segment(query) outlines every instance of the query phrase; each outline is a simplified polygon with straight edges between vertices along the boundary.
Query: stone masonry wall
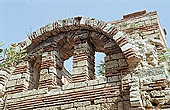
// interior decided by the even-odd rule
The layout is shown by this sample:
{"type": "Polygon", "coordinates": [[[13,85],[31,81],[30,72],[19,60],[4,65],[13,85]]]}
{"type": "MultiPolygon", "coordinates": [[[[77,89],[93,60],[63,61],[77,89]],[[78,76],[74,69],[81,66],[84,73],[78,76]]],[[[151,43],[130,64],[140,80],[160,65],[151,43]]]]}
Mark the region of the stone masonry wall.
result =
{"type": "Polygon", "coordinates": [[[77,17],[59,20],[47,25],[32,33],[27,39],[22,42],[18,43],[18,47],[27,49],[28,56],[24,61],[19,63],[12,71],[0,71],[0,109],[5,110],[152,110],[157,109],[166,110],[170,109],[170,77],[167,69],[170,67],[170,61],[161,62],[160,55],[164,54],[167,50],[166,38],[165,37],[166,32],[160,25],[158,16],[156,12],[152,12],[146,13],[146,10],[134,13],[123,16],[123,19],[106,23],[100,20],[97,20],[93,18],[83,17],[77,17]],[[101,52],[105,53],[105,76],[96,76],[95,73],[95,61],[94,63],[95,56],[95,52],[101,52]],[[64,61],[71,57],[73,55],[73,70],[70,74],[64,67],[64,61]]]}

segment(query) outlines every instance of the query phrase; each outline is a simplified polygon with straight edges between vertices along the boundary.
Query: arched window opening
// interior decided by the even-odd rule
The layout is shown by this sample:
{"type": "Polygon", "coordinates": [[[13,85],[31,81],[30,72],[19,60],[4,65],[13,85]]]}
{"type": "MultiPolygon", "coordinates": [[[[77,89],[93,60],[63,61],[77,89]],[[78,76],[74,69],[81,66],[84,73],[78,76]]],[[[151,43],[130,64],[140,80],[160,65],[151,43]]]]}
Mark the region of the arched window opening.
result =
{"type": "Polygon", "coordinates": [[[106,56],[105,53],[99,52],[95,52],[95,72],[97,76],[104,76],[105,70],[105,66],[104,57],[106,56]]]}
{"type": "Polygon", "coordinates": [[[31,71],[30,82],[29,89],[38,89],[40,76],[41,66],[42,58],[43,57],[39,56],[38,57],[31,59],[30,64],[30,73],[31,71]]]}
{"type": "Polygon", "coordinates": [[[73,56],[68,59],[64,61],[64,66],[62,70],[63,72],[62,79],[61,79],[63,84],[67,84],[72,82],[72,76],[71,75],[73,67],[73,56]]]}
{"type": "Polygon", "coordinates": [[[67,71],[71,73],[73,68],[73,56],[68,59],[64,61],[64,67],[67,69],[65,70],[69,70],[67,71]]]}

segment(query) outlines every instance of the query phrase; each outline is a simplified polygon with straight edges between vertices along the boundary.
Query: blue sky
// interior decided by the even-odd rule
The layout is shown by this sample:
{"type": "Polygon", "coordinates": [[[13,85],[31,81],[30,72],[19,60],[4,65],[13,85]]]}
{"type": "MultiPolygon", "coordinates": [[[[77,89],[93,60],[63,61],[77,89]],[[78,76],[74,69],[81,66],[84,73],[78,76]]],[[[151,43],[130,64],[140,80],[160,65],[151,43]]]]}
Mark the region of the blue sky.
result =
{"type": "MultiPolygon", "coordinates": [[[[152,11],[157,11],[160,18],[160,21],[162,25],[162,27],[166,29],[168,34],[167,37],[167,41],[170,48],[170,39],[169,34],[170,28],[170,24],[169,20],[170,16],[169,12],[170,8],[170,0],[0,0],[0,41],[4,41],[7,45],[17,42],[22,41],[27,37],[26,33],[28,33],[32,31],[34,31],[40,27],[59,19],[62,19],[70,17],[79,16],[83,16],[94,17],[98,19],[100,19],[104,21],[110,21],[114,20],[121,19],[123,15],[134,12],[143,10],[147,10],[147,12],[152,11]]],[[[99,55],[98,57],[97,55],[97,62],[101,59],[103,55],[99,55]]]]}

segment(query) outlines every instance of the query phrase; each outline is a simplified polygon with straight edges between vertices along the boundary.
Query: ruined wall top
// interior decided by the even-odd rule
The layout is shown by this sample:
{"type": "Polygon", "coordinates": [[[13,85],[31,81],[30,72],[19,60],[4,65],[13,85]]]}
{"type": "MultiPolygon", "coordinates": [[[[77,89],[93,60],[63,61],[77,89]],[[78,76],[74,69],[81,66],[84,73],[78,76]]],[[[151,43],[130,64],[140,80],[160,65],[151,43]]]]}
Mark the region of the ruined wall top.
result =
{"type": "Polygon", "coordinates": [[[162,29],[157,12],[151,12],[147,13],[144,9],[144,11],[137,12],[123,16],[121,20],[106,22],[92,18],[79,16],[62,20],[58,20],[50,24],[48,24],[29,35],[23,42],[17,44],[22,48],[26,48],[28,55],[26,59],[18,64],[11,73],[1,71],[0,78],[0,108],[12,110],[22,110],[26,109],[37,110],[114,110],[143,110],[159,108],[169,108],[170,104],[169,101],[170,93],[168,68],[170,63],[167,61],[163,62],[160,57],[163,53],[167,52],[166,33],[165,29],[162,29]],[[95,71],[95,52],[102,52],[106,55],[104,59],[105,65],[105,71],[104,76],[96,76],[95,71]],[[64,66],[64,61],[73,56],[73,70],[71,73],[66,70],[64,66]]]}

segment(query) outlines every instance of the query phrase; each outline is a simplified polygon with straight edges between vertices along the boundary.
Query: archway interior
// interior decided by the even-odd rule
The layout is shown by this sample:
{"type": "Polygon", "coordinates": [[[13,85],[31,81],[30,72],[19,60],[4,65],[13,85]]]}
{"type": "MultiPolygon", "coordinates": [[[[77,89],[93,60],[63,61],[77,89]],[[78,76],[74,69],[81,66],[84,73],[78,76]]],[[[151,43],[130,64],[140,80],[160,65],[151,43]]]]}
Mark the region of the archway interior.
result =
{"type": "MultiPolygon", "coordinates": [[[[104,62],[104,57],[106,56],[105,53],[99,52],[95,52],[95,74],[98,75],[99,75],[99,70],[98,66],[103,62],[104,62]]],[[[64,61],[64,66],[67,70],[68,71],[70,72],[68,73],[72,73],[73,67],[73,56],[68,59],[64,61]]]]}
{"type": "Polygon", "coordinates": [[[60,35],[64,37],[62,39],[58,41],[58,46],[59,44],[61,48],[60,48],[59,52],[64,60],[64,64],[67,69],[68,70],[72,73],[73,68],[73,64],[74,48],[75,50],[74,45],[76,44],[74,40],[78,36],[81,38],[79,39],[83,39],[84,36],[89,36],[86,38],[88,38],[91,44],[95,50],[95,72],[97,75],[98,71],[98,70],[96,66],[99,65],[100,61],[104,61],[104,56],[105,58],[106,54],[113,54],[109,52],[108,53],[108,48],[105,46],[109,43],[113,43],[113,46],[111,46],[110,50],[114,51],[114,49],[116,50],[120,49],[119,48],[112,39],[105,36],[101,33],[95,32],[96,31],[83,30],[79,30],[77,31],[67,32],[67,33],[60,35]]]}
{"type": "MultiPolygon", "coordinates": [[[[64,68],[64,61],[68,60],[69,58],[73,57],[73,65],[72,67],[74,71],[72,71],[72,79],[75,79],[75,82],[78,82],[80,78],[81,79],[85,77],[86,77],[87,80],[95,79],[95,71],[97,71],[95,68],[95,52],[99,52],[104,54],[107,56],[118,53],[122,53],[121,49],[120,48],[115,42],[114,40],[101,32],[90,30],[85,29],[82,29],[78,30],[70,31],[59,33],[54,36],[50,36],[47,38],[43,40],[38,44],[30,46],[32,47],[32,50],[29,50],[30,55],[31,54],[42,53],[38,51],[42,51],[44,48],[49,47],[56,51],[57,52],[57,56],[60,57],[60,64],[62,64],[62,68],[64,68]],[[81,62],[76,63],[74,62],[83,58],[85,58],[86,60],[87,61],[81,62]],[[82,68],[80,64],[85,65],[91,65],[89,66],[83,67],[82,68]],[[84,71],[88,72],[88,76],[84,74],[84,71]],[[85,55],[85,57],[80,58],[78,58],[82,55],[83,56],[85,55]],[[81,70],[83,74],[79,75],[79,74],[81,70]],[[84,54],[80,53],[86,51],[84,54]],[[78,54],[75,53],[78,52],[78,54]],[[87,60],[86,58],[87,57],[88,57],[87,60]],[[92,52],[89,51],[94,51],[92,52]]],[[[108,68],[110,69],[109,71],[113,69],[114,68],[108,68]]],[[[110,66],[110,62],[106,64],[109,64],[110,66]]],[[[110,74],[112,74],[111,71],[110,74]]],[[[74,82],[74,80],[71,81],[74,82]]],[[[86,80],[81,80],[84,81],[86,80]]]]}

